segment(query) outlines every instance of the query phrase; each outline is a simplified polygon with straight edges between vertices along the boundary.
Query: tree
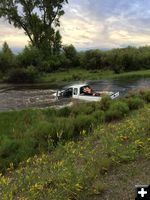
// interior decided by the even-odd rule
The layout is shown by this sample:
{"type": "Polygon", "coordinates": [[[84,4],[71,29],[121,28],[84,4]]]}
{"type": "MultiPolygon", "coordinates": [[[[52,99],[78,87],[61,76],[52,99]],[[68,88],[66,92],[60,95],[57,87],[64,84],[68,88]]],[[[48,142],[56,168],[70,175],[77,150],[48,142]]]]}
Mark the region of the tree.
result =
{"type": "Polygon", "coordinates": [[[78,65],[78,61],[77,52],[74,46],[71,44],[72,45],[64,46],[63,49],[64,53],[67,59],[69,59],[71,61],[71,65],[76,66],[78,65]]]}
{"type": "Polygon", "coordinates": [[[100,50],[96,49],[94,50],[87,50],[85,53],[83,61],[83,66],[88,69],[101,69],[102,67],[101,59],[102,55],[102,52],[100,50]]]}
{"type": "Polygon", "coordinates": [[[63,5],[63,4],[68,3],[68,0],[1,0],[0,3],[0,17],[3,17],[8,20],[9,23],[14,25],[16,27],[25,31],[25,33],[29,38],[32,45],[38,49],[47,50],[47,52],[51,54],[53,53],[53,49],[55,38],[56,37],[58,37],[58,33],[55,34],[55,28],[60,26],[60,20],[59,22],[60,17],[64,14],[63,5]]]}
{"type": "Polygon", "coordinates": [[[57,30],[54,37],[53,44],[53,54],[56,55],[54,54],[59,54],[60,52],[60,48],[62,47],[61,42],[61,36],[59,31],[57,30]]]}
{"type": "Polygon", "coordinates": [[[43,56],[40,51],[36,48],[32,46],[25,46],[24,50],[17,56],[18,66],[23,67],[27,67],[31,65],[35,66],[35,67],[40,65],[43,59],[43,56]]]}
{"type": "Polygon", "coordinates": [[[0,71],[3,73],[7,71],[15,65],[15,59],[13,54],[11,50],[6,42],[4,42],[2,47],[2,51],[0,53],[0,71]]]}

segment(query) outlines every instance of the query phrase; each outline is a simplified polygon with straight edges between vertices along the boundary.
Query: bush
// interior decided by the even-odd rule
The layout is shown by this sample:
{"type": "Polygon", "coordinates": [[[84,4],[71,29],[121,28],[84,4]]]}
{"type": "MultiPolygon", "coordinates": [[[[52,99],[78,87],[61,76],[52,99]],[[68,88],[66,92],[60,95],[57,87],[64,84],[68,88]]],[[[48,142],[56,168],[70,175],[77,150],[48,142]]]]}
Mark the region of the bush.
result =
{"type": "Polygon", "coordinates": [[[43,60],[39,66],[39,71],[44,72],[50,73],[55,71],[61,67],[61,61],[59,56],[55,57],[57,56],[53,56],[49,59],[44,61],[43,60]]]}
{"type": "Polygon", "coordinates": [[[108,110],[111,104],[112,100],[109,96],[105,96],[107,97],[103,97],[100,102],[100,109],[104,110],[104,111],[108,110]]]}
{"type": "Polygon", "coordinates": [[[68,107],[64,107],[64,108],[59,109],[57,113],[58,116],[61,117],[68,117],[70,115],[71,111],[72,110],[68,107]]]}
{"type": "Polygon", "coordinates": [[[81,115],[77,116],[74,120],[74,137],[76,137],[83,133],[83,132],[88,133],[90,133],[92,131],[93,125],[94,123],[95,125],[95,121],[96,121],[93,116],[81,115]]]}
{"type": "Polygon", "coordinates": [[[143,94],[143,98],[148,104],[150,101],[150,91],[148,91],[143,94]]]}
{"type": "Polygon", "coordinates": [[[126,100],[126,101],[130,110],[138,109],[144,106],[144,102],[141,98],[137,97],[131,97],[126,100]]]}
{"type": "Polygon", "coordinates": [[[38,77],[38,74],[34,66],[30,66],[25,69],[26,68],[20,68],[12,69],[9,73],[7,79],[6,77],[6,81],[13,83],[32,83],[36,81],[38,77]]]}
{"type": "Polygon", "coordinates": [[[18,152],[19,146],[19,144],[17,140],[7,139],[9,138],[3,138],[1,143],[0,150],[0,168],[2,171],[6,170],[9,166],[9,165],[13,160],[13,162],[16,166],[20,160],[19,158],[20,156],[18,152]]]}
{"type": "Polygon", "coordinates": [[[74,136],[74,122],[72,118],[63,118],[59,117],[57,121],[56,119],[56,128],[57,140],[61,141],[64,140],[69,140],[73,138],[74,136]]]}
{"type": "Polygon", "coordinates": [[[92,115],[95,119],[97,124],[98,123],[104,122],[105,114],[104,116],[104,111],[99,110],[97,111],[95,111],[92,115]]]}
{"type": "Polygon", "coordinates": [[[51,150],[51,149],[53,145],[52,144],[52,140],[51,142],[53,127],[54,125],[51,123],[44,121],[40,121],[42,122],[39,122],[31,133],[31,135],[29,135],[29,139],[30,138],[32,137],[34,142],[33,151],[34,149],[34,148],[40,152],[40,151],[51,150]]]}
{"type": "Polygon", "coordinates": [[[122,118],[129,112],[129,108],[128,106],[125,102],[117,101],[112,104],[111,105],[109,110],[107,111],[106,112],[105,117],[105,121],[110,122],[108,121],[117,120],[122,118]]]}
{"type": "Polygon", "coordinates": [[[95,111],[95,109],[93,105],[89,103],[84,103],[80,104],[76,104],[72,109],[72,110],[71,114],[75,116],[82,114],[90,114],[95,111]]]}

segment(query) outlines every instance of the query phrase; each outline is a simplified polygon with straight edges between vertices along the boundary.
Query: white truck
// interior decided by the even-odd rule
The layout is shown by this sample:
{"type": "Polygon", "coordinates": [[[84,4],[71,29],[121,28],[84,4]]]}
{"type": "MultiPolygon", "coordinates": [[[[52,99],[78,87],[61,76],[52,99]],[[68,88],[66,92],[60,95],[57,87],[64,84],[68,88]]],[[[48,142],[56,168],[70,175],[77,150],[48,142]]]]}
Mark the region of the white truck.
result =
{"type": "Polygon", "coordinates": [[[103,91],[98,91],[94,92],[89,85],[83,84],[78,84],[70,86],[69,85],[66,89],[62,90],[58,90],[54,95],[56,98],[57,99],[66,98],[70,98],[82,100],[89,101],[100,101],[102,97],[106,96],[110,96],[111,99],[114,99],[118,97],[119,96],[119,92],[113,93],[115,92],[103,91]],[[89,88],[89,91],[92,91],[90,92],[85,92],[85,88],[89,88]]]}

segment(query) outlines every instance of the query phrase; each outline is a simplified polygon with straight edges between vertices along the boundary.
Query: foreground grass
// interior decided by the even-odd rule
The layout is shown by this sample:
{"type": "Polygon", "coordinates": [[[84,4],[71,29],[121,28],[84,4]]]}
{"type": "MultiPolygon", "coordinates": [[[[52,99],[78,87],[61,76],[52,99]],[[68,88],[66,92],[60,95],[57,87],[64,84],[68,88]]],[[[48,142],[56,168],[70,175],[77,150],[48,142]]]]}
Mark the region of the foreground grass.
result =
{"type": "Polygon", "coordinates": [[[146,92],[141,97],[141,95],[125,99],[119,100],[114,101],[107,97],[102,99],[100,102],[92,103],[77,103],[71,107],[66,107],[58,110],[54,109],[36,110],[28,110],[16,111],[5,113],[0,113],[0,171],[4,172],[9,166],[12,161],[15,167],[19,162],[23,161],[29,157],[42,152],[50,152],[56,147],[59,142],[64,143],[67,141],[72,141],[78,140],[89,134],[91,134],[98,125],[115,120],[121,119],[128,115],[132,110],[140,108],[144,106],[144,102],[150,101],[150,92],[146,92]]]}
{"type": "MultiPolygon", "coordinates": [[[[53,152],[27,159],[26,161],[20,164],[18,168],[15,171],[12,164],[4,177],[1,174],[0,183],[0,194],[2,200],[13,199],[33,199],[70,200],[80,199],[82,200],[93,199],[99,195],[99,199],[101,199],[101,194],[107,192],[109,186],[107,180],[103,180],[105,175],[121,165],[125,167],[127,163],[137,160],[141,158],[145,160],[150,159],[150,136],[149,132],[150,128],[150,105],[145,105],[145,107],[137,111],[133,111],[130,115],[121,121],[107,124],[102,124],[91,134],[80,141],[69,141],[64,144],[59,143],[53,152]]],[[[120,199],[119,195],[116,199],[120,199]]],[[[82,134],[84,134],[83,130],[82,134]]]]}
{"type": "Polygon", "coordinates": [[[78,81],[93,80],[108,79],[112,78],[116,79],[123,78],[133,78],[146,77],[150,77],[150,70],[142,70],[138,71],[126,72],[118,74],[115,74],[113,71],[109,70],[104,71],[98,70],[90,70],[80,69],[76,68],[78,69],[71,69],[61,72],[57,72],[46,74],[42,77],[41,77],[40,81],[43,82],[53,82],[51,83],[66,81],[78,81]]]}
{"type": "Polygon", "coordinates": [[[131,200],[135,199],[135,185],[140,185],[144,183],[144,184],[149,185],[150,173],[150,169],[149,165],[150,163],[150,159],[139,158],[139,159],[130,162],[125,164],[121,164],[113,168],[108,173],[103,176],[103,182],[108,185],[108,187],[106,191],[103,194],[99,195],[92,195],[90,199],[89,197],[88,200],[113,200],[120,199],[120,196],[122,200],[131,200]]]}

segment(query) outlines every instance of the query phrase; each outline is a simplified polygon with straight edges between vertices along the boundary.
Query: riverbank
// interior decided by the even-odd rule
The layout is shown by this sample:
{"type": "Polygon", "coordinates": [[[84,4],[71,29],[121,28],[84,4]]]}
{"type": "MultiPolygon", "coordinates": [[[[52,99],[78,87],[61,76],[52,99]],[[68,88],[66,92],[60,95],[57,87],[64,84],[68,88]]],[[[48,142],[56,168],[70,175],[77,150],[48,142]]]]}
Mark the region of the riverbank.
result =
{"type": "Polygon", "coordinates": [[[90,70],[80,69],[76,68],[78,69],[70,69],[65,71],[59,72],[55,72],[43,75],[40,79],[39,81],[42,82],[51,82],[54,84],[59,82],[80,81],[94,80],[111,79],[117,79],[136,78],[141,78],[150,77],[150,70],[144,70],[127,72],[116,74],[113,71],[109,70],[104,71],[98,70],[90,70]]]}
{"type": "MultiPolygon", "coordinates": [[[[137,178],[136,173],[140,167],[134,163],[141,162],[144,164],[145,171],[149,171],[149,165],[147,164],[150,158],[150,138],[149,134],[150,126],[150,91],[141,91],[138,93],[133,93],[122,99],[114,101],[107,98],[102,99],[101,102],[93,103],[76,104],[70,108],[65,108],[58,110],[53,109],[39,110],[26,110],[0,113],[0,168],[5,175],[0,174],[0,192],[2,200],[15,198],[26,199],[51,199],[55,200],[64,199],[74,199],[81,200],[100,199],[103,195],[112,196],[112,190],[118,191],[114,189],[110,189],[109,185],[112,181],[110,176],[114,175],[117,181],[117,175],[122,178],[123,188],[130,182],[131,176],[127,176],[125,181],[123,177],[127,172],[123,170],[127,166],[132,176],[135,181],[134,185],[139,183],[136,182],[137,178]],[[114,173],[114,169],[118,169],[118,173],[114,173]],[[133,164],[135,169],[133,171],[133,164]]],[[[124,190],[120,190],[117,197],[115,192],[112,199],[117,199],[124,194],[124,190]]],[[[138,180],[143,180],[145,185],[148,178],[141,173],[138,180]]],[[[124,200],[130,199],[127,193],[124,200]]]]}
{"type": "MultiPolygon", "coordinates": [[[[91,70],[76,68],[77,69],[74,68],[66,70],[52,72],[50,73],[38,74],[38,78],[34,81],[31,84],[35,85],[48,83],[54,88],[61,86],[65,85],[70,82],[77,81],[85,81],[98,80],[113,79],[113,80],[117,79],[120,80],[118,79],[137,78],[146,78],[150,77],[150,70],[142,70],[136,71],[124,72],[117,74],[113,72],[115,71],[109,70],[91,70]]],[[[3,84],[7,83],[7,82],[4,77],[1,77],[0,83],[3,84]]],[[[20,85],[23,84],[27,85],[31,82],[24,82],[26,83],[20,82],[16,83],[16,85],[20,85]]],[[[13,83],[12,81],[10,85],[13,83]]]]}
{"type": "MultiPolygon", "coordinates": [[[[97,200],[106,197],[103,199],[119,199],[121,197],[125,200],[134,198],[133,187],[141,181],[149,185],[147,177],[149,174],[145,176],[142,171],[140,166],[144,167],[145,172],[149,172],[150,146],[149,130],[150,128],[150,105],[148,104],[142,108],[131,113],[123,119],[118,121],[99,125],[93,132],[88,135],[85,135],[85,131],[81,132],[81,139],[77,141],[71,140],[65,143],[61,142],[53,151],[45,154],[41,150],[40,155],[28,159],[20,164],[18,168],[14,169],[11,163],[10,168],[5,176],[1,176],[0,183],[1,200],[16,198],[25,199],[50,199],[54,200],[65,199],[88,200],[93,199],[97,200]],[[116,180],[115,185],[121,187],[119,191],[117,187],[109,187],[114,180],[116,180]],[[124,191],[126,187],[130,188],[131,194],[124,191]],[[132,182],[132,186],[127,184],[132,182]],[[138,171],[140,173],[137,178],[138,171]],[[141,166],[138,165],[142,162],[141,166]]],[[[22,128],[21,138],[24,130],[27,129],[27,123],[32,123],[37,115],[37,110],[36,113],[32,113],[31,118],[29,120],[27,113],[22,114],[23,118],[17,117],[18,113],[15,114],[16,118],[16,127],[20,120],[24,125],[22,128]]],[[[15,130],[12,123],[13,138],[15,137],[17,128],[15,130]]],[[[8,117],[4,116],[5,120],[8,122],[8,117]]],[[[42,117],[38,115],[40,122],[42,117]]],[[[45,137],[45,133],[43,130],[43,138],[45,137]]],[[[42,120],[46,118],[43,115],[42,120]]],[[[8,125],[6,122],[5,124],[6,128],[8,125]]]]}

